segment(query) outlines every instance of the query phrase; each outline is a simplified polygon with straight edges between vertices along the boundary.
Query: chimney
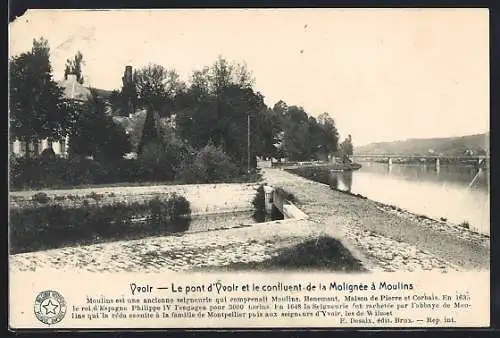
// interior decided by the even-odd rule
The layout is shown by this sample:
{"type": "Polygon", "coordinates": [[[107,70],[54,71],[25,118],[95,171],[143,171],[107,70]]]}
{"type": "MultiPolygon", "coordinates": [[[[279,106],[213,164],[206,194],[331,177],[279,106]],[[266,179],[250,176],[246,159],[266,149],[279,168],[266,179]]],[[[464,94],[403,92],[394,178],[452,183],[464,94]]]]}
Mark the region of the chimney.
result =
{"type": "Polygon", "coordinates": [[[132,99],[130,89],[133,83],[132,66],[128,65],[125,68],[124,76],[122,77],[123,87],[124,94],[127,99],[127,109],[129,117],[133,117],[132,116],[135,111],[135,108],[132,99]]]}
{"type": "Polygon", "coordinates": [[[132,66],[129,65],[125,67],[124,80],[123,78],[124,83],[131,83],[132,81],[132,66]]]}

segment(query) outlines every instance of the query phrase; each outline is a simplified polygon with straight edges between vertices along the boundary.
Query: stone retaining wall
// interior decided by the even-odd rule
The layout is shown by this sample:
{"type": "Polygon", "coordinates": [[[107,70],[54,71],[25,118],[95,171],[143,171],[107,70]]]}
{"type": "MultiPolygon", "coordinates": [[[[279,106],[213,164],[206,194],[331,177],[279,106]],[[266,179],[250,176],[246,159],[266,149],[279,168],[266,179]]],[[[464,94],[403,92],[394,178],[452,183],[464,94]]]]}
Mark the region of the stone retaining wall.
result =
{"type": "Polygon", "coordinates": [[[252,200],[255,196],[258,185],[254,184],[198,184],[194,185],[162,185],[152,186],[92,188],[65,190],[53,190],[10,192],[10,208],[37,206],[42,204],[33,201],[32,198],[36,193],[44,192],[51,200],[49,203],[64,205],[80,204],[85,199],[91,204],[99,203],[103,204],[107,204],[115,202],[121,202],[130,203],[137,202],[141,203],[150,199],[163,196],[167,194],[176,193],[183,196],[190,202],[192,213],[197,214],[242,211],[253,209],[252,200]],[[98,195],[98,199],[90,197],[92,193],[98,195]]]}

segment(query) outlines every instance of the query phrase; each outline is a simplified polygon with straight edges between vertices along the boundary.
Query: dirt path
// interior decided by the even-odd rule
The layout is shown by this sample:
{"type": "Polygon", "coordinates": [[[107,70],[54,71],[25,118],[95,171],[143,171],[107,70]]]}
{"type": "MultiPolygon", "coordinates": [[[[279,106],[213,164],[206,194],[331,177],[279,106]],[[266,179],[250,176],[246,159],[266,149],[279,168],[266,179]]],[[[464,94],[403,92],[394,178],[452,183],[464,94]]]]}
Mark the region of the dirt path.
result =
{"type": "Polygon", "coordinates": [[[489,237],[477,234],[466,229],[445,225],[443,226],[430,221],[412,219],[392,212],[379,203],[333,190],[326,185],[311,181],[279,169],[264,169],[264,179],[268,184],[282,187],[293,193],[299,200],[298,206],[319,223],[326,231],[330,228],[342,229],[351,243],[369,257],[374,258],[377,263],[393,266],[388,269],[398,269],[399,264],[394,264],[401,256],[404,264],[408,265],[405,259],[422,255],[428,255],[430,264],[422,264],[430,269],[434,266],[450,264],[455,267],[468,270],[473,269],[489,269],[490,259],[489,237]]]}

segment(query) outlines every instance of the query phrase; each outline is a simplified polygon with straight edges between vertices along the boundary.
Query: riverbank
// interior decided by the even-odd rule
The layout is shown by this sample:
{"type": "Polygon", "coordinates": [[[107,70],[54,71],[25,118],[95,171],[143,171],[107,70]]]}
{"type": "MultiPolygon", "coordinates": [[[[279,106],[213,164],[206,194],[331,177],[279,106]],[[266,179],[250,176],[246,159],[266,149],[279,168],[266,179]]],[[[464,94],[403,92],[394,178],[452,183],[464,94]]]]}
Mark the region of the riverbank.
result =
{"type": "Polygon", "coordinates": [[[470,182],[475,174],[469,177],[470,172],[461,171],[458,177],[453,177],[454,171],[439,173],[427,171],[425,167],[414,167],[396,166],[393,171],[388,171],[386,167],[370,163],[364,169],[355,173],[338,173],[332,172],[327,168],[320,167],[316,168],[312,167],[286,168],[284,170],[308,179],[325,184],[342,193],[350,194],[363,198],[367,197],[375,201],[384,202],[379,204],[392,212],[402,212],[407,211],[404,216],[415,216],[420,221],[434,221],[437,226],[447,225],[453,227],[459,226],[464,227],[474,232],[489,234],[490,227],[489,220],[489,199],[487,191],[484,187],[467,188],[466,184],[470,182]]]}
{"type": "Polygon", "coordinates": [[[292,169],[303,168],[311,169],[324,168],[329,170],[340,171],[355,171],[361,169],[362,165],[358,163],[343,163],[321,162],[304,162],[300,163],[289,164],[285,163],[278,165],[273,165],[274,168],[292,169]]]}
{"type": "Polygon", "coordinates": [[[315,182],[283,170],[273,169],[265,169],[264,179],[268,184],[281,186],[294,194],[298,199],[297,205],[323,228],[327,231],[333,229],[343,232],[347,240],[358,249],[376,266],[380,266],[386,271],[414,269],[419,265],[428,270],[448,265],[457,269],[473,270],[478,269],[489,269],[490,259],[490,237],[462,227],[448,224],[410,213],[401,209],[370,200],[362,196],[333,190],[326,184],[315,182]]]}
{"type": "MultiPolygon", "coordinates": [[[[409,271],[430,270],[444,272],[464,270],[489,270],[489,238],[464,228],[453,227],[407,213],[364,198],[333,190],[327,185],[312,181],[279,169],[265,168],[263,172],[263,179],[267,184],[285,189],[296,197],[295,204],[309,216],[307,220],[286,220],[255,224],[227,224],[227,229],[129,240],[11,255],[9,267],[12,272],[29,270],[52,269],[79,271],[124,271],[147,272],[205,270],[233,271],[310,270],[350,272],[360,271],[409,271]]],[[[218,199],[232,199],[223,193],[231,191],[246,191],[246,199],[238,201],[247,204],[255,186],[247,185],[202,185],[190,188],[197,192],[206,191],[201,200],[211,203],[213,209],[217,209],[218,199]]],[[[164,193],[173,187],[153,187],[115,188],[115,197],[124,194],[131,198],[141,198],[152,193],[164,193]]],[[[30,194],[17,192],[19,200],[29,198],[30,194]]],[[[76,192],[53,191],[47,194],[63,194],[76,192]]],[[[84,196],[91,191],[84,190],[78,193],[84,196]]],[[[203,205],[199,203],[199,209],[204,211],[203,205]]]]}

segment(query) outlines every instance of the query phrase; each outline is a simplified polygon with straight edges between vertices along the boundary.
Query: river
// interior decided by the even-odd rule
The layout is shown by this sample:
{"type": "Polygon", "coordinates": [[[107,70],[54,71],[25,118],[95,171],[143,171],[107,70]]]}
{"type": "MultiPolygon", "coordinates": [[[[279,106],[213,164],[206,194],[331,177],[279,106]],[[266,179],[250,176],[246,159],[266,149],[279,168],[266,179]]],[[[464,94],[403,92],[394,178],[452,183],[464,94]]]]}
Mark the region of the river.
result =
{"type": "Polygon", "coordinates": [[[428,216],[436,219],[445,218],[452,223],[459,224],[467,221],[471,227],[482,233],[490,234],[489,176],[489,171],[483,170],[477,180],[469,187],[477,172],[474,167],[454,165],[442,166],[437,170],[433,165],[416,165],[394,164],[390,167],[386,164],[380,163],[362,162],[362,169],[352,172],[331,172],[330,184],[333,188],[363,195],[370,199],[384,203],[394,205],[414,213],[428,216]]]}

